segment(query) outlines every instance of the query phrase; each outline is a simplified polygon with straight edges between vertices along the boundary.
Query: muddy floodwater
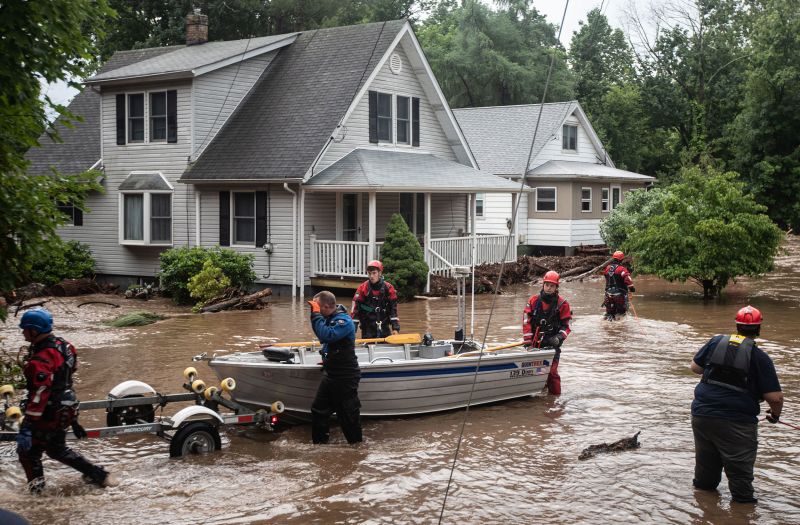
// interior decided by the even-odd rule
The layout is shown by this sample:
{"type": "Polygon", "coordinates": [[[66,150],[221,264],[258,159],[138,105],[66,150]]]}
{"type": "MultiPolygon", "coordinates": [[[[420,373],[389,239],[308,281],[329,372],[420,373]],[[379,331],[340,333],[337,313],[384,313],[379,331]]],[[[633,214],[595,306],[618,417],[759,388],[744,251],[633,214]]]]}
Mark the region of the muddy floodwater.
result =
{"type": "MultiPolygon", "coordinates": [[[[543,395],[469,410],[434,415],[364,422],[365,444],[349,447],[334,425],[330,446],[311,446],[309,426],[295,426],[277,433],[238,429],[223,431],[223,451],[208,455],[169,460],[166,443],[152,436],[132,436],[75,443],[76,449],[120,475],[121,486],[104,490],[84,485],[78,473],[46,459],[47,491],[39,498],[24,493],[24,477],[11,444],[0,443],[0,506],[18,512],[36,524],[77,524],[400,523],[443,524],[559,523],[800,524],[800,430],[761,421],[755,476],[757,506],[731,504],[725,477],[718,493],[696,493],[691,486],[694,460],[689,404],[698,378],[688,370],[693,353],[713,334],[732,331],[735,311],[746,302],[761,308],[765,320],[759,345],[774,359],[787,400],[781,421],[800,426],[800,322],[800,243],[794,238],[778,261],[776,271],[760,281],[742,280],[728,288],[721,302],[703,303],[700,288],[641,277],[636,279],[635,316],[611,324],[601,319],[602,282],[598,279],[562,284],[561,291],[574,310],[573,332],[565,344],[560,367],[564,394],[557,398],[543,395]],[[640,430],[641,449],[578,461],[579,452],[590,445],[629,437],[640,430]],[[443,503],[463,422],[463,437],[444,509],[443,503]]],[[[141,303],[105,296],[123,305],[118,311],[103,305],[77,306],[87,298],[62,299],[50,304],[56,315],[56,332],[78,345],[81,360],[77,388],[81,400],[100,399],[115,385],[130,378],[145,381],[162,393],[180,392],[181,374],[194,354],[239,352],[269,341],[310,339],[306,302],[279,297],[264,311],[190,315],[162,300],[141,303]],[[150,326],[124,329],[98,328],[95,322],[141,307],[171,314],[171,318],[150,326]]],[[[521,313],[532,287],[519,286],[498,297],[488,330],[486,325],[494,298],[489,295],[475,297],[474,337],[496,343],[519,340],[521,313]]],[[[402,303],[400,313],[403,332],[432,332],[436,338],[452,337],[457,317],[455,297],[402,303]]],[[[1,332],[7,348],[23,344],[10,319],[1,332]]],[[[87,427],[104,425],[104,412],[94,410],[80,416],[87,427]]],[[[217,382],[209,367],[198,365],[202,379],[217,382]]]]}

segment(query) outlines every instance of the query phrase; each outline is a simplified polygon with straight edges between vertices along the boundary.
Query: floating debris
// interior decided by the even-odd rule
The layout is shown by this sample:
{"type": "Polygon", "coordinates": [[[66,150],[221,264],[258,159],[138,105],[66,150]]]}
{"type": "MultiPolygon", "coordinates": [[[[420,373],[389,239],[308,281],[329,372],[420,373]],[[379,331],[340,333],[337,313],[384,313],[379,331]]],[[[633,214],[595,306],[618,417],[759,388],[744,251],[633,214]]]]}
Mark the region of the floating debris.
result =
{"type": "Polygon", "coordinates": [[[610,444],[602,443],[603,444],[591,445],[582,451],[578,459],[583,460],[593,457],[598,453],[615,452],[636,449],[642,445],[638,442],[638,437],[641,431],[629,438],[624,438],[610,444]]]}
{"type": "Polygon", "coordinates": [[[157,322],[166,318],[165,316],[145,311],[140,311],[121,315],[106,323],[107,324],[114,327],[118,327],[141,326],[157,322]]]}

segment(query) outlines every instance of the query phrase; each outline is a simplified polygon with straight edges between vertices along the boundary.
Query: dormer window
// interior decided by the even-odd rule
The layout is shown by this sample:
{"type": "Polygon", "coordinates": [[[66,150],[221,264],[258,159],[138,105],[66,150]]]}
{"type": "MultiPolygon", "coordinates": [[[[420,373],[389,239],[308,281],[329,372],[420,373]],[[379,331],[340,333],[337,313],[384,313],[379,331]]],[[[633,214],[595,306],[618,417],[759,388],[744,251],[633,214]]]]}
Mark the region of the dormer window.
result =
{"type": "Polygon", "coordinates": [[[160,142],[177,143],[177,90],[169,90],[146,93],[132,93],[116,95],[116,144],[121,145],[133,143],[160,142]]]}
{"type": "Polygon", "coordinates": [[[578,128],[576,125],[564,124],[562,131],[562,149],[566,151],[577,151],[577,142],[578,128]]]}
{"type": "Polygon", "coordinates": [[[128,97],[128,142],[144,142],[144,94],[130,94],[128,97]]]}

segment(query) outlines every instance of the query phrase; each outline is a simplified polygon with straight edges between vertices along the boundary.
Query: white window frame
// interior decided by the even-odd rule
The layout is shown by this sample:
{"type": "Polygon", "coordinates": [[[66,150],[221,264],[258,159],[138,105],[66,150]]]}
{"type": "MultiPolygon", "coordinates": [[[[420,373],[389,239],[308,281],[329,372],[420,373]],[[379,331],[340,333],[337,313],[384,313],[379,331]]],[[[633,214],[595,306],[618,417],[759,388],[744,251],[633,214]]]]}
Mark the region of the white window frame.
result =
{"type": "Polygon", "coordinates": [[[535,211],[542,213],[557,213],[558,209],[557,202],[557,187],[536,187],[535,206],[535,211]],[[553,201],[554,205],[554,210],[539,210],[539,191],[545,189],[552,189],[554,193],[553,201]]]}
{"type": "Polygon", "coordinates": [[[401,93],[393,93],[394,111],[393,115],[394,127],[394,144],[399,147],[411,147],[413,142],[413,126],[412,122],[413,118],[413,96],[401,93]],[[398,142],[398,123],[399,122],[398,115],[399,115],[398,108],[398,98],[400,97],[406,98],[408,102],[408,117],[407,121],[408,129],[407,134],[408,142],[398,142]]]}
{"type": "Polygon", "coordinates": [[[147,98],[148,102],[146,114],[147,114],[148,126],[148,143],[166,143],[168,139],[169,133],[168,125],[169,127],[168,106],[168,90],[156,90],[147,92],[147,98]],[[164,118],[164,139],[152,139],[152,133],[153,127],[150,125],[154,116],[152,110],[152,96],[158,94],[163,94],[164,98],[164,114],[156,117],[157,118],[164,118]]]}
{"type": "Polygon", "coordinates": [[[611,211],[610,206],[610,188],[604,186],[601,190],[601,212],[608,213],[611,211]]]}
{"type": "Polygon", "coordinates": [[[476,218],[484,218],[486,209],[486,202],[485,193],[475,193],[475,199],[476,203],[475,206],[476,214],[476,218]]]}
{"type": "Polygon", "coordinates": [[[396,118],[395,98],[395,94],[386,92],[378,91],[376,101],[377,128],[378,142],[380,144],[390,144],[394,145],[396,142],[395,117],[396,118]],[[390,97],[389,106],[391,113],[390,117],[382,116],[379,114],[380,104],[381,95],[390,97]],[[381,119],[387,119],[388,117],[390,124],[389,131],[391,135],[390,139],[383,139],[380,135],[380,125],[381,119]]]}
{"type": "Polygon", "coordinates": [[[140,92],[125,92],[125,116],[126,144],[143,144],[148,143],[148,113],[148,94],[145,90],[140,92]],[[131,140],[131,129],[130,125],[131,121],[130,110],[131,106],[130,97],[136,95],[142,95],[143,113],[142,117],[143,123],[143,136],[142,140],[131,140]]]}
{"type": "MultiPolygon", "coordinates": [[[[120,245],[143,246],[173,246],[174,242],[174,197],[174,188],[164,176],[161,172],[156,172],[165,182],[170,189],[168,190],[120,190],[118,200],[118,241],[120,245]],[[151,242],[151,194],[168,194],[171,196],[170,203],[170,241],[163,241],[151,242]],[[125,232],[125,218],[124,207],[126,195],[143,195],[143,240],[130,240],[124,238],[125,232]]],[[[142,174],[150,175],[154,172],[132,172],[131,175],[142,174]]]]}
{"type": "Polygon", "coordinates": [[[620,185],[610,185],[610,195],[609,206],[612,211],[618,206],[622,203],[623,198],[622,197],[622,189],[620,185]],[[616,204],[614,202],[614,193],[616,189],[619,193],[618,194],[619,198],[616,204]]]}
{"type": "Polygon", "coordinates": [[[562,125],[562,151],[567,153],[571,152],[578,153],[578,124],[566,123],[562,125]],[[574,128],[575,132],[575,148],[569,148],[565,147],[565,142],[567,142],[567,137],[565,132],[567,127],[574,128]]]}
{"type": "Polygon", "coordinates": [[[252,248],[256,246],[256,241],[258,237],[256,229],[257,227],[257,213],[256,191],[230,191],[230,222],[229,226],[230,230],[230,247],[245,247],[252,248]],[[244,244],[236,242],[235,231],[236,211],[235,194],[251,194],[253,199],[253,226],[254,238],[252,243],[244,244]]]}
{"type": "Polygon", "coordinates": [[[591,187],[582,187],[581,190],[580,200],[581,204],[581,213],[592,213],[592,199],[593,193],[591,187]],[[589,194],[588,199],[583,197],[583,192],[588,190],[589,194]],[[588,209],[584,209],[584,203],[588,203],[588,209]]]}

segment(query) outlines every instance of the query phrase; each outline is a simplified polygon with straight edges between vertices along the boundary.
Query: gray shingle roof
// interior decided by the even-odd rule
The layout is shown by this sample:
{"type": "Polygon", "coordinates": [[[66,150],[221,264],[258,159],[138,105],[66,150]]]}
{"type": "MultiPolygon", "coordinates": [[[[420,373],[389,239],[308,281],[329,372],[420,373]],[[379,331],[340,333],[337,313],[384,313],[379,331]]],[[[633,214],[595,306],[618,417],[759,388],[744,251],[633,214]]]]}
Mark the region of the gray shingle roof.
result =
{"type": "Polygon", "coordinates": [[[474,192],[501,192],[505,193],[519,191],[521,186],[504,178],[482,172],[465,165],[428,154],[424,154],[389,150],[356,149],[309,180],[306,185],[315,188],[336,188],[369,189],[377,191],[474,192]]]}
{"type": "MultiPolygon", "coordinates": [[[[101,126],[100,121],[100,95],[90,89],[86,88],[71,101],[67,108],[74,114],[83,117],[83,122],[74,122],[74,128],[65,127],[60,121],[55,123],[55,127],[63,143],[55,143],[44,133],[39,139],[41,146],[31,148],[26,154],[26,159],[30,161],[28,173],[35,175],[51,174],[51,166],[64,174],[75,174],[85,171],[100,159],[101,126]]],[[[169,52],[179,46],[156,48],[116,52],[100,71],[110,71],[143,60],[169,52]]]]}
{"type": "Polygon", "coordinates": [[[181,181],[214,180],[301,179],[310,167],[349,106],[354,95],[362,85],[404,25],[404,20],[314,30],[302,33],[292,45],[281,50],[257,85],[194,164],[182,176],[181,181]]]}
{"type": "Polygon", "coordinates": [[[124,66],[100,72],[96,75],[85,80],[85,83],[90,83],[178,73],[189,73],[198,68],[223,61],[240,55],[245,52],[250,53],[266,47],[270,47],[283,41],[290,44],[292,35],[297,33],[286,34],[238,40],[217,42],[208,42],[202,45],[186,46],[174,46],[157,56],[149,57],[124,66]]]}
{"type": "Polygon", "coordinates": [[[529,176],[544,178],[597,178],[622,181],[655,181],[654,177],[615,168],[600,164],[583,162],[567,161],[554,161],[550,160],[537,167],[529,172],[529,176]]]}
{"type": "Polygon", "coordinates": [[[521,176],[528,156],[541,107],[541,116],[531,159],[535,158],[545,144],[559,131],[559,127],[567,116],[573,112],[577,106],[576,101],[554,103],[538,104],[454,109],[453,112],[478,163],[481,170],[489,173],[521,176]]]}

